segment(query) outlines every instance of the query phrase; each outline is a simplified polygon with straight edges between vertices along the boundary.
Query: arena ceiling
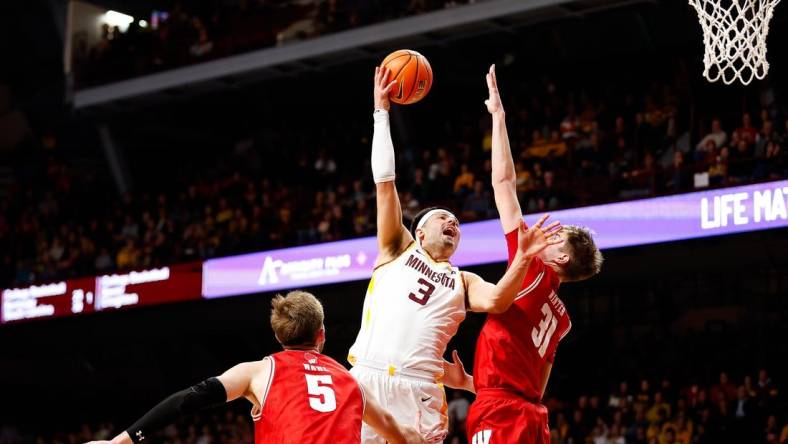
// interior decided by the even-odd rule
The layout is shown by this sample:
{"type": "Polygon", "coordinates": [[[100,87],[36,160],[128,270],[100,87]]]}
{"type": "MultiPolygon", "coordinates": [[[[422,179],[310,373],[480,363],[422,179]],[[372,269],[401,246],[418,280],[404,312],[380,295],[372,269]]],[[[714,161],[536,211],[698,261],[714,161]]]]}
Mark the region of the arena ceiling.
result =
{"type": "MultiPolygon", "coordinates": [[[[267,48],[186,67],[77,91],[74,95],[74,106],[78,109],[111,109],[119,106],[125,109],[158,102],[176,96],[193,95],[224,88],[232,88],[273,78],[329,68],[337,65],[365,59],[379,60],[393,47],[423,48],[433,46],[446,46],[456,41],[486,34],[499,33],[517,36],[523,29],[560,20],[588,20],[605,11],[628,8],[633,6],[659,4],[657,0],[488,0],[471,5],[432,12],[337,33],[273,48],[267,48]]],[[[137,8],[137,3],[120,0],[98,0],[93,3],[120,9],[133,3],[137,8]]],[[[145,4],[162,5],[168,1],[146,0],[145,4]]],[[[638,40],[648,40],[650,36],[639,36],[638,40]]]]}

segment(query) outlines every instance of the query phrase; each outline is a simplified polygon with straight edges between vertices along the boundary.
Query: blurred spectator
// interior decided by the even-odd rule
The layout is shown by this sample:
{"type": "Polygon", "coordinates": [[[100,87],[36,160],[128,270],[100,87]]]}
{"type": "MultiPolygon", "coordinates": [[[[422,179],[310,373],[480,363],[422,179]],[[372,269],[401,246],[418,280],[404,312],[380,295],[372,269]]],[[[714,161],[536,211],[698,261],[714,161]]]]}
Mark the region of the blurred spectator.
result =
{"type": "Polygon", "coordinates": [[[135,267],[139,265],[139,257],[140,253],[136,247],[133,239],[126,239],[125,244],[118,252],[115,262],[120,269],[127,269],[135,267]]]}
{"type": "Polygon", "coordinates": [[[469,170],[467,164],[463,163],[461,166],[460,173],[455,180],[454,185],[454,193],[459,196],[463,196],[467,192],[473,188],[474,184],[474,175],[469,170]]]}
{"type": "Polygon", "coordinates": [[[482,181],[477,180],[474,184],[473,192],[467,196],[462,208],[462,216],[464,220],[477,220],[491,217],[493,210],[490,193],[486,190],[482,181]]]}
{"type": "Polygon", "coordinates": [[[465,425],[470,404],[468,400],[463,395],[461,391],[455,390],[453,393],[452,398],[448,405],[449,430],[449,438],[452,443],[463,443],[467,442],[465,438],[466,432],[466,427],[465,425]]]}
{"type": "Polygon", "coordinates": [[[727,133],[723,130],[719,119],[716,118],[712,120],[710,132],[705,135],[699,142],[696,147],[696,151],[708,151],[709,146],[708,142],[713,142],[715,147],[720,147],[725,145],[727,141],[727,133]]]}
{"type": "Polygon", "coordinates": [[[736,386],[729,381],[728,373],[722,371],[719,376],[719,382],[711,387],[710,394],[712,400],[716,400],[721,398],[732,401],[737,398],[737,390],[736,386]]]}
{"type": "Polygon", "coordinates": [[[676,433],[676,440],[682,444],[691,444],[693,441],[693,437],[694,425],[692,420],[688,419],[684,411],[679,411],[674,422],[675,429],[676,433]]]}
{"type": "Polygon", "coordinates": [[[623,405],[628,402],[631,403],[633,399],[632,395],[629,392],[628,384],[626,381],[622,381],[619,385],[618,390],[609,397],[609,401],[608,405],[613,408],[617,408],[623,405]]]}
{"type": "Polygon", "coordinates": [[[719,155],[717,155],[714,163],[708,167],[709,183],[713,186],[719,186],[727,183],[728,173],[729,152],[728,147],[723,147],[720,151],[719,155]]]}
{"type": "Polygon", "coordinates": [[[530,194],[526,208],[529,213],[539,212],[556,209],[561,205],[561,193],[557,188],[555,182],[555,172],[546,170],[542,176],[542,182],[541,186],[537,186],[530,194]]]}
{"type": "Polygon", "coordinates": [[[653,403],[648,410],[646,414],[646,419],[651,422],[657,422],[660,416],[667,417],[671,417],[671,406],[664,401],[662,393],[658,391],[654,393],[654,398],[653,403]]]}
{"type": "Polygon", "coordinates": [[[621,193],[621,198],[641,197],[649,195],[656,190],[656,185],[659,181],[660,174],[659,165],[656,164],[654,156],[648,151],[643,158],[643,163],[640,167],[621,173],[624,180],[624,189],[621,193]]]}
{"type": "MultiPolygon", "coordinates": [[[[788,423],[786,423],[783,427],[778,440],[779,443],[782,444],[788,443],[788,423]]],[[[773,433],[769,428],[767,424],[767,441],[769,440],[769,436],[773,433]]],[[[776,416],[774,422],[776,423],[776,416]]]]}
{"type": "Polygon", "coordinates": [[[577,174],[580,177],[591,177],[600,173],[603,167],[607,163],[606,153],[601,144],[600,136],[598,132],[592,132],[588,139],[583,139],[579,141],[575,147],[575,162],[578,167],[577,174]]]}
{"type": "Polygon", "coordinates": [[[583,414],[582,410],[578,408],[574,410],[569,434],[570,438],[570,442],[586,442],[586,438],[591,430],[588,427],[583,414]]]}
{"type": "Polygon", "coordinates": [[[758,131],[752,126],[751,118],[749,113],[744,113],[742,116],[742,126],[736,129],[734,133],[738,140],[744,141],[749,146],[754,145],[758,135],[758,131]]]}
{"type": "Polygon", "coordinates": [[[697,146],[695,153],[695,162],[702,164],[707,164],[713,162],[717,153],[719,152],[718,147],[725,145],[719,145],[713,140],[707,140],[697,146]]]}
{"type": "Polygon", "coordinates": [[[759,393],[769,393],[772,389],[772,381],[765,369],[759,370],[758,379],[757,386],[758,384],[759,393]]]}
{"type": "Polygon", "coordinates": [[[675,429],[671,427],[667,427],[663,432],[659,442],[662,444],[681,444],[676,438],[676,434],[675,429]]]}
{"type": "Polygon", "coordinates": [[[569,439],[569,433],[570,427],[565,415],[563,412],[557,412],[555,424],[551,428],[551,442],[560,443],[567,443],[569,439]]]}
{"type": "Polygon", "coordinates": [[[640,388],[636,396],[636,402],[644,406],[650,404],[651,400],[651,393],[650,384],[647,379],[643,379],[640,384],[640,388]]]}
{"type": "Polygon", "coordinates": [[[692,181],[692,177],[690,169],[685,165],[683,152],[679,150],[675,150],[673,154],[673,161],[669,167],[665,170],[665,190],[672,192],[678,192],[690,189],[692,181]]]}
{"type": "Polygon", "coordinates": [[[547,141],[542,134],[541,131],[534,130],[531,138],[531,142],[527,149],[525,150],[524,154],[526,158],[536,157],[541,158],[545,157],[550,153],[550,148],[547,141]]]}
{"type": "Polygon", "coordinates": [[[729,178],[736,183],[747,182],[753,170],[753,147],[744,140],[739,140],[731,155],[728,173],[729,178]]]}
{"type": "Polygon", "coordinates": [[[770,444],[775,443],[783,444],[783,440],[777,441],[781,434],[778,426],[777,421],[776,415],[769,415],[767,419],[766,424],[763,430],[763,437],[765,442],[770,444]]]}
{"type": "Polygon", "coordinates": [[[780,136],[774,128],[773,122],[769,120],[763,122],[762,130],[758,134],[753,155],[760,158],[766,156],[766,151],[769,144],[774,143],[779,143],[780,136]]]}
{"type": "Polygon", "coordinates": [[[540,157],[550,156],[553,157],[561,157],[565,155],[567,150],[567,145],[561,138],[560,132],[555,130],[551,132],[550,138],[545,144],[543,148],[546,152],[545,156],[537,156],[540,157]]]}

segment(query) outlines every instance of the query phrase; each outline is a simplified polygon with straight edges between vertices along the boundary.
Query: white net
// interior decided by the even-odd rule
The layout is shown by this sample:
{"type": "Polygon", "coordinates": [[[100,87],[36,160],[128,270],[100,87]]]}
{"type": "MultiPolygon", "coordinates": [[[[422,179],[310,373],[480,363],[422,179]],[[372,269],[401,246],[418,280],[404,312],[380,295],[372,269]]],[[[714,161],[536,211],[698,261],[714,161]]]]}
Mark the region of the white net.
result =
{"type": "Polygon", "coordinates": [[[730,84],[737,80],[746,85],[756,78],[763,79],[770,68],[766,58],[767,48],[766,41],[774,8],[781,0],[689,0],[690,4],[696,9],[703,32],[705,49],[704,60],[704,75],[711,83],[721,80],[726,84],[730,84]]]}

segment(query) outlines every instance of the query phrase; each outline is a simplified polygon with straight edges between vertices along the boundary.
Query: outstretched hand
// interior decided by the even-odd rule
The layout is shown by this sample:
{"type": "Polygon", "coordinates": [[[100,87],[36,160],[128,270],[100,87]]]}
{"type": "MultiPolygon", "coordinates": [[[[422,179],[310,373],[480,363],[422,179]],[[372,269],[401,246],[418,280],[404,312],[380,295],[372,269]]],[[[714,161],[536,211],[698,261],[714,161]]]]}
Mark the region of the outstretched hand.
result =
{"type": "Polygon", "coordinates": [[[460,359],[457,350],[452,350],[452,362],[446,361],[444,359],[443,366],[444,373],[442,381],[445,385],[451,388],[464,389],[469,391],[473,391],[471,377],[465,372],[464,365],[460,359]]]}
{"type": "Polygon", "coordinates": [[[520,252],[527,258],[532,258],[536,256],[549,246],[561,243],[564,240],[558,235],[563,228],[559,221],[555,221],[543,228],[543,225],[550,215],[544,214],[537,222],[527,229],[521,224],[518,235],[518,247],[520,252]]]}
{"type": "Polygon", "coordinates": [[[375,67],[374,84],[374,89],[373,93],[375,109],[382,109],[388,111],[390,110],[390,105],[389,94],[391,90],[396,82],[396,80],[388,81],[390,70],[386,67],[375,67]]]}
{"type": "Polygon", "coordinates": [[[486,75],[486,80],[488,88],[489,98],[484,102],[489,113],[492,114],[503,113],[504,111],[497,84],[495,69],[495,65],[493,64],[486,75]]]}

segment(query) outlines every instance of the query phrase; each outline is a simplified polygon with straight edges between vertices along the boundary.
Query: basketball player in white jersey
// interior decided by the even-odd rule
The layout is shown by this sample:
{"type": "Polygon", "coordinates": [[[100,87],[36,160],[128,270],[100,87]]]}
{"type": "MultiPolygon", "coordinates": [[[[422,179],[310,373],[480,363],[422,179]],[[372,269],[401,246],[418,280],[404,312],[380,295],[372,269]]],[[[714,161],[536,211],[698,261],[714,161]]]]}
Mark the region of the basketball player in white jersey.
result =
{"type": "MultiPolygon", "coordinates": [[[[490,283],[473,273],[458,270],[449,261],[458,246],[461,233],[458,220],[448,209],[435,207],[424,210],[415,217],[409,231],[403,224],[401,208],[395,184],[395,158],[388,117],[389,103],[388,96],[393,84],[386,81],[389,74],[385,68],[376,68],[374,87],[374,129],[371,164],[376,185],[377,203],[377,233],[379,252],[364,303],[360,331],[347,359],[353,366],[351,373],[402,423],[413,424],[419,421],[420,429],[428,432],[427,441],[440,443],[447,433],[447,407],[441,379],[444,373],[443,355],[467,310],[498,313],[504,312],[513,303],[531,259],[556,241],[553,235],[561,229],[559,221],[542,228],[547,216],[527,230],[523,227],[519,233],[518,250],[509,268],[497,284],[490,283]]],[[[366,444],[386,442],[365,425],[362,429],[362,442],[366,444]]]]}

